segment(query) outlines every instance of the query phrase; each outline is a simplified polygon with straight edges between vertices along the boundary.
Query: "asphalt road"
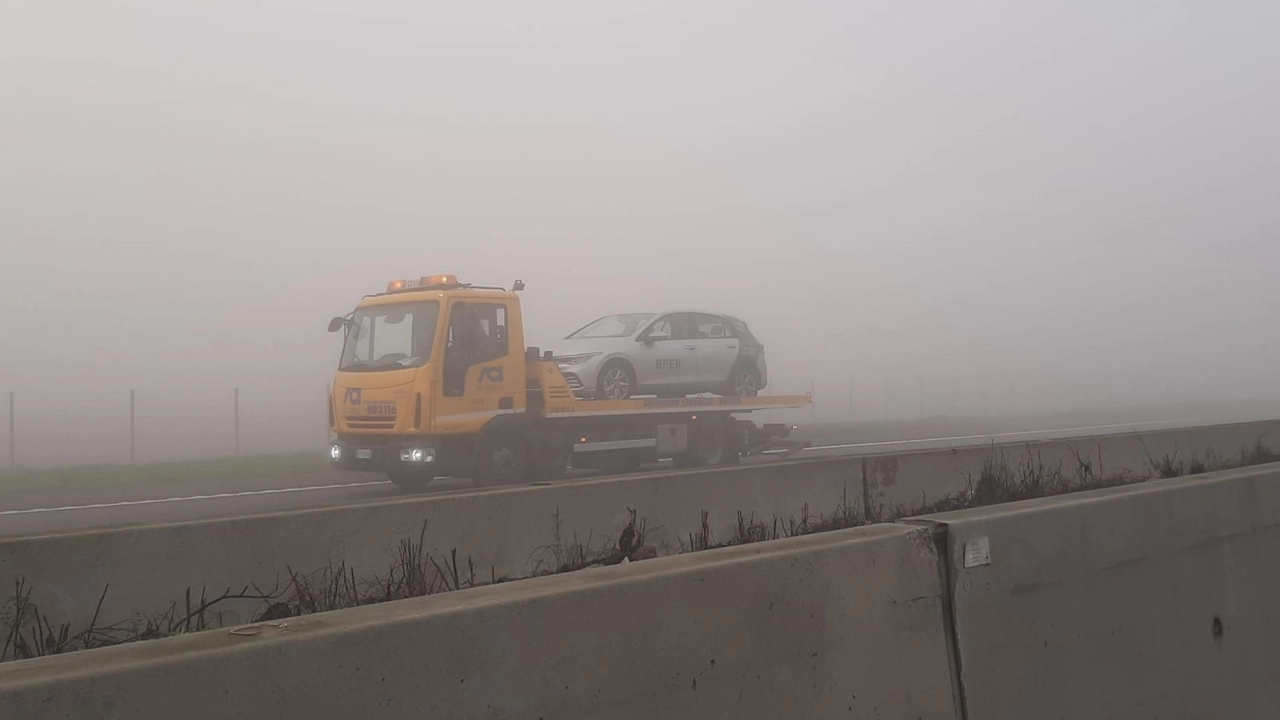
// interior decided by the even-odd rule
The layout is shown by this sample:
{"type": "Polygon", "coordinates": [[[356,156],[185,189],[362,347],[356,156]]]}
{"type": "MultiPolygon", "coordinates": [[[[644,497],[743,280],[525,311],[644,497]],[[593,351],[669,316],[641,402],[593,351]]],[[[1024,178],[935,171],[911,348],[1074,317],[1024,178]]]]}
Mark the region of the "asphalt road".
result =
{"type": "MultiPolygon", "coordinates": [[[[331,472],[293,486],[250,490],[228,490],[214,481],[197,494],[119,499],[97,498],[91,503],[66,500],[67,504],[31,501],[0,510],[0,536],[33,535],[134,525],[167,523],[374,502],[403,494],[393,484],[373,474],[331,472]]],[[[869,442],[841,442],[829,438],[821,445],[810,447],[796,457],[875,454],[1033,440],[1045,440],[1212,424],[1225,420],[1174,420],[1067,427],[1024,431],[869,442]]],[[[469,479],[437,479],[431,491],[455,490],[470,485],[469,479]]],[[[762,457],[747,460],[758,463],[776,462],[774,458],[762,457]]],[[[570,477],[590,477],[592,472],[571,472],[570,477]]]]}

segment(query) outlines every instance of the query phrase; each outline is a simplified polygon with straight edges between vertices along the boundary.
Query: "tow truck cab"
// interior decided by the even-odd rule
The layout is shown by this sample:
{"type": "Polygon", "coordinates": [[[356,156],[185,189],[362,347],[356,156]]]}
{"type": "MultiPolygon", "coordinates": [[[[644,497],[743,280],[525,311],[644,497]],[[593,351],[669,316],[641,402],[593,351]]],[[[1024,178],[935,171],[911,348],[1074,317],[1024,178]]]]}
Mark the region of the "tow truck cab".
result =
{"type": "Polygon", "coordinates": [[[776,423],[762,430],[731,415],[769,407],[795,407],[809,398],[701,398],[606,401],[578,400],[549,353],[525,347],[518,280],[511,289],[465,285],[452,275],[432,275],[413,280],[393,280],[383,293],[364,297],[351,314],[331,320],[329,331],[345,333],[343,347],[330,398],[331,462],[338,469],[384,472],[401,487],[414,488],[440,476],[468,476],[485,483],[560,477],[572,458],[574,466],[628,469],[642,461],[670,457],[686,465],[732,462],[749,449],[787,433],[776,423]]]}
{"type": "Polygon", "coordinates": [[[513,290],[464,286],[453,275],[435,275],[415,281],[392,281],[384,293],[364,298],[350,315],[332,320],[330,330],[345,332],[344,346],[330,401],[330,424],[337,437],[329,452],[336,467],[385,471],[402,465],[435,467],[436,474],[466,474],[472,460],[475,437],[497,417],[524,414],[527,404],[523,325],[519,298],[513,290]]]}

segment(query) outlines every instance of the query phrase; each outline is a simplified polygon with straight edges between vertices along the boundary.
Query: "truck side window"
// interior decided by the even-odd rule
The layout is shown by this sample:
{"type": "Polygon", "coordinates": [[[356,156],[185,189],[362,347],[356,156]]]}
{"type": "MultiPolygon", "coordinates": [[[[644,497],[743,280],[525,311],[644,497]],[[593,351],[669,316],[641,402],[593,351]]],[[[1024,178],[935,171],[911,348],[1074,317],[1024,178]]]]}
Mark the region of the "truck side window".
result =
{"type": "Polygon", "coordinates": [[[470,304],[473,309],[475,322],[475,340],[471,363],[476,364],[504,358],[509,354],[506,306],[498,304],[478,304],[470,304]]]}
{"type": "Polygon", "coordinates": [[[467,338],[471,318],[470,305],[465,303],[453,304],[451,309],[443,371],[443,394],[447,397],[458,397],[464,394],[467,369],[470,365],[467,338]]]}

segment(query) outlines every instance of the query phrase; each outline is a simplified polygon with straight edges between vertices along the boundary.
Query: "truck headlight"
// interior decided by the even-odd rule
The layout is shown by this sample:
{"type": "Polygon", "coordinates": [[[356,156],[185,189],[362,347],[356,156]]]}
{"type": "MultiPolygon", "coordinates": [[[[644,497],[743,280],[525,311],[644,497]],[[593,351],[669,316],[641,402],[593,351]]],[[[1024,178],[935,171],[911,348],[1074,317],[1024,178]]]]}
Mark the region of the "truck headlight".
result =
{"type": "Polygon", "coordinates": [[[332,444],[330,450],[331,460],[336,461],[340,461],[342,458],[342,449],[340,445],[332,444]]]}
{"type": "Polygon", "coordinates": [[[407,448],[400,451],[400,458],[402,462],[422,463],[434,461],[434,450],[430,448],[407,448]]]}

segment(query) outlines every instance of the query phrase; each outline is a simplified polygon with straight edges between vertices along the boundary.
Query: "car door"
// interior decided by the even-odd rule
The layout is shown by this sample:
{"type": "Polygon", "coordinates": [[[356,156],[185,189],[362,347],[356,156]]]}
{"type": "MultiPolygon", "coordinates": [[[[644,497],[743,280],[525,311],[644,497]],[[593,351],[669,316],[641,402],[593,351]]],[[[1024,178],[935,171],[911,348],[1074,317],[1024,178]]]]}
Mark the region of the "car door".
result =
{"type": "Polygon", "coordinates": [[[694,341],[698,365],[697,379],[700,389],[711,391],[719,389],[728,379],[738,357],[739,343],[728,320],[720,316],[702,313],[693,315],[694,331],[694,341]]]}
{"type": "Polygon", "coordinates": [[[643,392],[650,393],[681,390],[697,381],[697,349],[693,341],[692,317],[687,312],[663,315],[637,336],[636,361],[636,372],[643,392]]]}

